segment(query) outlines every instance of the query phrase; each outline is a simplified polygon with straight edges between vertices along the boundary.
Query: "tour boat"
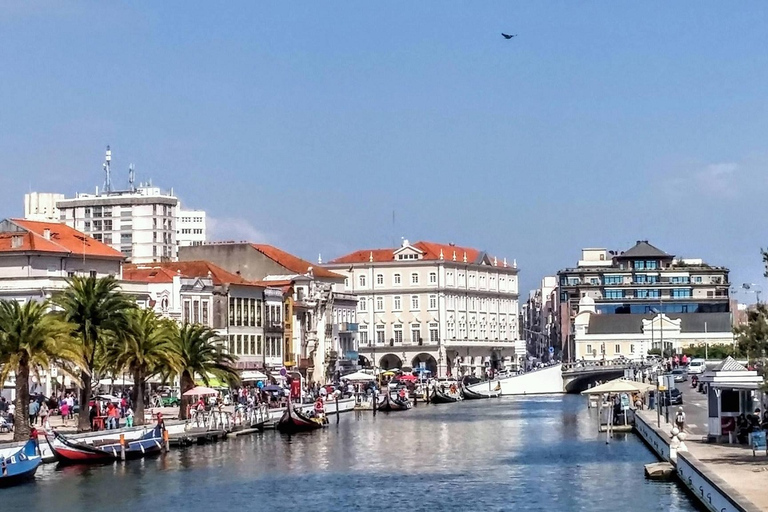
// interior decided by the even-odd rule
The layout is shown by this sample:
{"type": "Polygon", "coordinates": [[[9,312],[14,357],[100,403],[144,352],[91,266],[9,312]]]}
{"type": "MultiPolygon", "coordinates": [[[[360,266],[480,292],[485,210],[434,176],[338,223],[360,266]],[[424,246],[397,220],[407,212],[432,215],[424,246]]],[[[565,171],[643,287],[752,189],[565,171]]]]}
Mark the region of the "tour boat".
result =
{"type": "Polygon", "coordinates": [[[440,391],[436,386],[433,393],[431,398],[431,402],[435,404],[444,403],[452,403],[457,402],[461,400],[461,396],[457,394],[451,394],[440,391]]]}
{"type": "Polygon", "coordinates": [[[289,402],[283,414],[276,425],[276,429],[284,433],[291,433],[314,430],[322,428],[327,425],[328,421],[324,414],[322,417],[311,417],[304,413],[294,407],[293,402],[289,402]]]}
{"type": "Polygon", "coordinates": [[[492,390],[485,391],[471,391],[467,386],[462,386],[462,391],[464,399],[477,399],[496,398],[501,396],[501,392],[499,384],[497,385],[496,389],[492,390]]]}
{"type": "Polygon", "coordinates": [[[395,399],[391,398],[390,393],[384,393],[384,398],[382,402],[378,405],[377,410],[383,412],[407,410],[411,408],[411,403],[407,400],[395,399]]]}
{"type": "Polygon", "coordinates": [[[0,459],[0,487],[6,487],[18,484],[33,479],[36,471],[42,462],[42,458],[39,453],[37,439],[30,439],[17,451],[6,458],[0,459]]]}
{"type": "MultiPolygon", "coordinates": [[[[105,441],[97,445],[87,444],[82,441],[70,439],[55,431],[46,435],[46,440],[59,463],[70,464],[109,462],[121,459],[121,446],[119,441],[111,440],[105,441]]],[[[125,459],[131,459],[139,458],[149,455],[160,453],[164,443],[161,427],[156,427],[135,441],[125,441],[125,459]]]]}

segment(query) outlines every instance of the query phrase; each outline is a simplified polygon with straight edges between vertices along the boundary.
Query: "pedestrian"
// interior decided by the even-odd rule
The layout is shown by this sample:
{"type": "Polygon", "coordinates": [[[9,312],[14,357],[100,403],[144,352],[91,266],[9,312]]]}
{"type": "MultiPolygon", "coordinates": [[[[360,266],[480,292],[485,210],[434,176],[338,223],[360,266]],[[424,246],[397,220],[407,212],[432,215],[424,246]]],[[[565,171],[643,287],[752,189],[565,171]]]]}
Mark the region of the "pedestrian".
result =
{"type": "Polygon", "coordinates": [[[66,399],[64,399],[61,404],[60,407],[60,412],[62,421],[62,425],[66,427],[69,413],[69,407],[67,403],[66,399]]]}
{"type": "Polygon", "coordinates": [[[133,423],[134,413],[133,409],[129,406],[126,408],[125,415],[126,422],[125,425],[127,427],[133,427],[133,423]]]}
{"type": "Polygon", "coordinates": [[[49,413],[49,408],[46,402],[44,400],[39,409],[38,416],[40,421],[40,425],[44,428],[46,428],[46,423],[49,413]]]}
{"type": "Polygon", "coordinates": [[[74,396],[70,393],[66,398],[65,400],[67,404],[68,408],[68,419],[73,419],[74,417],[74,409],[75,401],[74,396]]]}
{"type": "Polygon", "coordinates": [[[684,430],[685,424],[685,414],[683,410],[683,407],[679,407],[677,414],[676,412],[675,423],[676,427],[682,432],[684,430]]]}
{"type": "Polygon", "coordinates": [[[40,404],[34,399],[30,399],[29,410],[29,421],[30,425],[35,425],[40,408],[40,404]]]}
{"type": "Polygon", "coordinates": [[[8,411],[8,403],[5,398],[6,397],[0,397],[0,413],[4,413],[8,411]]]}

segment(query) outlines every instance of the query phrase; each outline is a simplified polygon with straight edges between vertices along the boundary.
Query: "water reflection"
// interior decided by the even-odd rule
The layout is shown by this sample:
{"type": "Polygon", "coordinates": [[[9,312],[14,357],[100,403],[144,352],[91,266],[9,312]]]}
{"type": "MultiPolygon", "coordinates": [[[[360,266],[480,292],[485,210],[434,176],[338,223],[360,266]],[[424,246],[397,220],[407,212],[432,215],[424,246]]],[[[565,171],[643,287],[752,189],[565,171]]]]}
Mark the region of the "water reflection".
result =
{"type": "Polygon", "coordinates": [[[554,511],[612,511],[629,502],[633,511],[695,511],[687,496],[673,483],[657,483],[644,480],[642,465],[655,459],[633,435],[618,436],[608,445],[598,433],[582,397],[525,397],[418,407],[408,412],[373,415],[369,412],[347,414],[326,430],[287,437],[271,432],[231,439],[225,442],[179,450],[156,458],[109,465],[62,468],[44,466],[35,484],[0,491],[4,507],[29,507],[30,503],[63,512],[84,510],[118,512],[152,507],[164,511],[207,512],[213,509],[283,510],[300,502],[306,510],[378,510],[390,508],[413,511],[458,510],[508,511],[514,508],[554,511]]]}

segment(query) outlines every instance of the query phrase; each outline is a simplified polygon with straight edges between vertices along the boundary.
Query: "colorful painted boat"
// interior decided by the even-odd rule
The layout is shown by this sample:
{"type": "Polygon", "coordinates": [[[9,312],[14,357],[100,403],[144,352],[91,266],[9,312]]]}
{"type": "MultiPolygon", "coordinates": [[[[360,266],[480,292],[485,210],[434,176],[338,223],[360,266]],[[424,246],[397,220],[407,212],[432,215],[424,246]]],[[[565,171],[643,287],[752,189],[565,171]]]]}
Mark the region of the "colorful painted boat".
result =
{"type": "MultiPolygon", "coordinates": [[[[122,451],[120,442],[110,441],[100,444],[87,444],[83,442],[70,439],[58,432],[46,433],[46,440],[59,463],[72,464],[109,462],[122,459],[122,451]]],[[[156,427],[136,440],[130,441],[125,440],[125,459],[131,459],[140,458],[149,455],[160,453],[164,444],[161,427],[156,427]]]]}
{"type": "Polygon", "coordinates": [[[30,439],[17,451],[11,455],[0,460],[0,487],[6,487],[16,485],[34,479],[35,473],[42,462],[42,458],[39,452],[37,439],[30,439]]]}
{"type": "Polygon", "coordinates": [[[407,400],[395,399],[391,398],[390,393],[385,393],[382,402],[378,406],[378,411],[383,412],[398,411],[407,410],[411,408],[411,403],[407,400]]]}
{"type": "Polygon", "coordinates": [[[327,418],[324,414],[322,418],[316,417],[311,417],[295,408],[292,402],[289,402],[283,414],[277,424],[276,429],[284,433],[292,433],[315,430],[322,428],[328,424],[327,418]]]}

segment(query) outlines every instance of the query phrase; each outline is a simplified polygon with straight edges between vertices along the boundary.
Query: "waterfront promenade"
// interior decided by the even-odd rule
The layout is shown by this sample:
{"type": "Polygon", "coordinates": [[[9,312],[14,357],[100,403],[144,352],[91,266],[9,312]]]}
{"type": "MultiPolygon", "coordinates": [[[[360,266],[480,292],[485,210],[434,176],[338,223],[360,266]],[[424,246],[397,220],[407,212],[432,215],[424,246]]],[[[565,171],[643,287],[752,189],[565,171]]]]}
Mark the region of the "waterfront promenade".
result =
{"type": "MultiPolygon", "coordinates": [[[[681,387],[684,397],[684,410],[686,414],[686,437],[685,444],[695,465],[709,476],[724,483],[723,490],[736,502],[748,511],[768,510],[768,492],[766,492],[766,477],[768,470],[768,456],[763,452],[753,457],[751,447],[744,445],[714,444],[706,442],[707,416],[706,396],[693,390],[684,383],[681,387]]],[[[670,423],[666,423],[664,415],[661,416],[660,429],[668,443],[670,439],[670,432],[673,426],[672,422],[677,406],[672,406],[670,410],[670,423]]],[[[658,419],[656,412],[646,410],[638,413],[648,424],[656,428],[658,419]]]]}

